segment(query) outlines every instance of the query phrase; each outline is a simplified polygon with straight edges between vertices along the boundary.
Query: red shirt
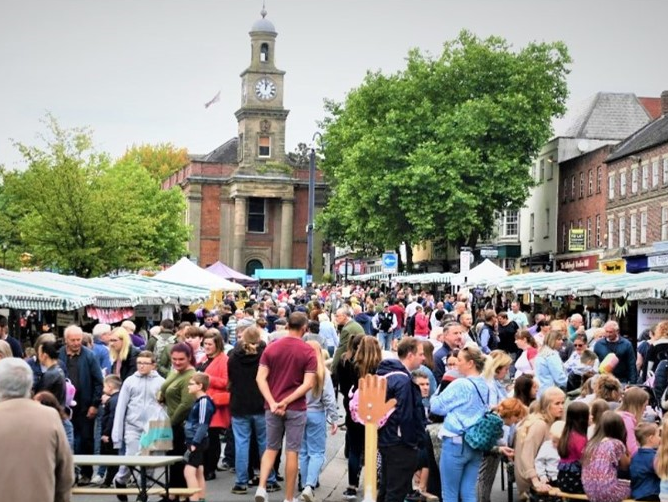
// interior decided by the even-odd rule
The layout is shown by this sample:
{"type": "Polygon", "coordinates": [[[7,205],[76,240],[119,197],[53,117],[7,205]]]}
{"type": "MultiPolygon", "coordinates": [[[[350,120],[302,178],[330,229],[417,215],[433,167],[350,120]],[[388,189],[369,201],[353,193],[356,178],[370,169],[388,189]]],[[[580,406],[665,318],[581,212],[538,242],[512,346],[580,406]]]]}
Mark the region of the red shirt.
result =
{"type": "MultiPolygon", "coordinates": [[[[269,344],[260,359],[260,365],[268,368],[269,372],[267,380],[271,393],[277,403],[281,401],[293,392],[303,383],[305,373],[315,373],[317,369],[317,360],[315,350],[303,341],[292,336],[285,336],[269,344]]],[[[287,406],[287,410],[306,411],[306,398],[303,396],[287,406]]],[[[265,410],[270,408],[265,400],[265,410]]]]}
{"type": "Polygon", "coordinates": [[[404,328],[404,321],[405,309],[399,304],[394,304],[389,307],[390,312],[391,312],[396,316],[399,329],[400,328],[404,328]]]}

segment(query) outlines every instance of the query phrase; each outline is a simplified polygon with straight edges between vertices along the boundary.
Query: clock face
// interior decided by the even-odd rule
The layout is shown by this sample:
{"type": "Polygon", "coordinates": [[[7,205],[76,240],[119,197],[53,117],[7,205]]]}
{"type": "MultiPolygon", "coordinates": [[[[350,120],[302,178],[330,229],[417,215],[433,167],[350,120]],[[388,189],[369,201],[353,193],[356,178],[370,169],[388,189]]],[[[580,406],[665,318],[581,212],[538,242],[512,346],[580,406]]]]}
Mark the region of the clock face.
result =
{"type": "Polygon", "coordinates": [[[258,99],[263,100],[269,100],[273,99],[276,95],[276,84],[270,79],[265,77],[258,80],[255,86],[255,93],[258,99]]]}

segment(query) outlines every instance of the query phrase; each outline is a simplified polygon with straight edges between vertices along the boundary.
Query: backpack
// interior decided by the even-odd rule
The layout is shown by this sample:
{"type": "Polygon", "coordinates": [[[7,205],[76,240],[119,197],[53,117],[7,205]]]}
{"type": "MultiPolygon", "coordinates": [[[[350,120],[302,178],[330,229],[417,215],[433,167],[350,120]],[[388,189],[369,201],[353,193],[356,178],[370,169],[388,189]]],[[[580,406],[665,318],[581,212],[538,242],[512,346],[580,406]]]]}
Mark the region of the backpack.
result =
{"type": "MultiPolygon", "coordinates": [[[[365,424],[364,420],[359,413],[359,387],[353,391],[352,387],[349,392],[349,408],[351,417],[354,421],[363,425],[365,424]]],[[[396,408],[392,408],[381,418],[378,424],[378,428],[383,427],[396,408]]],[[[380,377],[386,379],[390,376],[398,374],[404,375],[408,378],[407,374],[401,371],[392,371],[380,377]]]]}
{"type": "Polygon", "coordinates": [[[163,337],[161,333],[157,337],[157,341],[153,351],[155,356],[156,361],[159,362],[160,360],[160,356],[167,346],[172,345],[177,341],[175,335],[172,335],[167,338],[163,337]]]}

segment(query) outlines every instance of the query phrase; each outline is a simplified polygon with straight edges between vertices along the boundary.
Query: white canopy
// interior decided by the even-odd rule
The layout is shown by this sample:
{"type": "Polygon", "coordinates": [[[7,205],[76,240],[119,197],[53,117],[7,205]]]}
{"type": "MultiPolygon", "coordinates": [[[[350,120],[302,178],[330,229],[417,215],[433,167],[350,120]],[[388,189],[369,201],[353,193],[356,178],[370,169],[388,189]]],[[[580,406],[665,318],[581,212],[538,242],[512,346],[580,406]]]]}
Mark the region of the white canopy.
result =
{"type": "Polygon", "coordinates": [[[458,274],[451,279],[451,283],[455,285],[459,285],[464,283],[472,285],[500,278],[507,276],[508,272],[495,264],[490,259],[485,259],[483,262],[469,270],[467,274],[458,274]]]}
{"type": "Polygon", "coordinates": [[[166,270],[155,275],[154,279],[173,283],[207,288],[212,291],[241,291],[245,290],[245,286],[225,279],[198,266],[184,256],[177,262],[166,270]]]}

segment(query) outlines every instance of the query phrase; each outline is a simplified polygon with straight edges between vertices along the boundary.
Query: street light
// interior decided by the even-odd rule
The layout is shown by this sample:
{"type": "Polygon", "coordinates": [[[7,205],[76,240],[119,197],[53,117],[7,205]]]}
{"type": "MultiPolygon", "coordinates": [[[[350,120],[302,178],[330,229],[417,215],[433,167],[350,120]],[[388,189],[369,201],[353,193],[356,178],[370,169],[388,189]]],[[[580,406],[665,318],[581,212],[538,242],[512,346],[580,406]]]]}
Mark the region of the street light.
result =
{"type": "Polygon", "coordinates": [[[315,186],[316,168],[315,158],[316,156],[315,147],[315,140],[318,136],[322,141],[322,135],[318,132],[313,134],[312,145],[309,157],[309,174],[308,197],[308,221],[306,231],[307,229],[307,276],[310,276],[312,282],[313,268],[313,253],[314,237],[313,235],[314,227],[315,186]]]}

